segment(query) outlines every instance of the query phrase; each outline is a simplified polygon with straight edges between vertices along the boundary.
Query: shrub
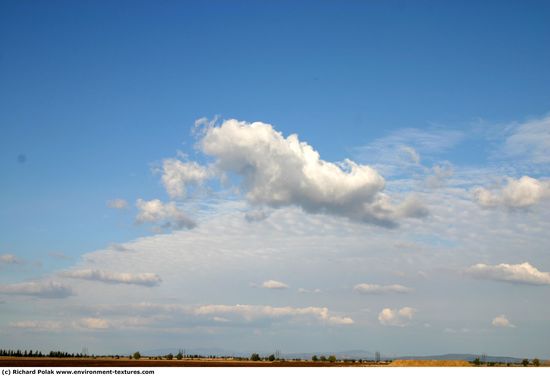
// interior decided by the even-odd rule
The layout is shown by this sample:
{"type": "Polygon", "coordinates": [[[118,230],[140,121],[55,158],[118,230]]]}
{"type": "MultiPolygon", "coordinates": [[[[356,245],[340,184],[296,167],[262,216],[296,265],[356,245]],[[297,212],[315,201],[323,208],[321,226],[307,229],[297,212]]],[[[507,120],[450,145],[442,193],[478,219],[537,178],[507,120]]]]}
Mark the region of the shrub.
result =
{"type": "Polygon", "coordinates": [[[133,358],[136,359],[136,360],[141,358],[141,356],[140,352],[136,352],[133,354],[133,358]]]}
{"type": "Polygon", "coordinates": [[[251,354],[250,360],[255,361],[259,361],[261,360],[259,354],[255,353],[251,354]]]}

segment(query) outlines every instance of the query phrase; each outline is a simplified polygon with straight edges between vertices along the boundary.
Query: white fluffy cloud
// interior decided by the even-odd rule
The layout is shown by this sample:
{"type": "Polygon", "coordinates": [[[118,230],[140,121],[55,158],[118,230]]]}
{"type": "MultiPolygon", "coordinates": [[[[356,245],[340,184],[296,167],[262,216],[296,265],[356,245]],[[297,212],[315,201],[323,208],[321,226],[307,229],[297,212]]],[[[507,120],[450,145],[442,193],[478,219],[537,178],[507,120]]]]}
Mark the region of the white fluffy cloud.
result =
{"type": "Polygon", "coordinates": [[[32,282],[27,282],[11,284],[6,284],[0,285],[0,294],[13,295],[22,295],[33,296],[43,298],[64,298],[73,294],[71,288],[59,282],[53,281],[30,281],[32,282]]]}
{"type": "Polygon", "coordinates": [[[542,272],[527,262],[519,264],[509,264],[489,265],[480,263],[472,266],[466,269],[465,273],[476,278],[526,284],[539,285],[550,285],[550,273],[546,272],[542,272]]]}
{"type": "Polygon", "coordinates": [[[136,219],[137,223],[160,223],[162,228],[173,229],[194,228],[196,225],[195,221],[188,217],[183,211],[178,208],[174,202],[164,203],[157,199],[146,201],[141,199],[137,199],[136,206],[139,210],[136,219]]]}
{"type": "Polygon", "coordinates": [[[412,289],[408,287],[401,285],[397,284],[385,285],[372,284],[362,283],[363,284],[358,284],[354,286],[354,290],[362,294],[375,294],[398,293],[408,293],[412,291],[412,289]]]}
{"type": "Polygon", "coordinates": [[[282,282],[274,280],[267,280],[262,283],[261,287],[268,289],[287,289],[289,286],[286,284],[282,282]]]}
{"type": "Polygon", "coordinates": [[[492,321],[492,325],[496,327],[508,327],[513,328],[516,326],[512,324],[504,314],[501,314],[493,319],[492,321]]]}
{"type": "Polygon", "coordinates": [[[306,143],[299,140],[296,134],[285,137],[270,125],[261,122],[249,123],[228,119],[219,126],[209,126],[205,128],[199,146],[205,154],[215,159],[215,168],[221,173],[231,173],[242,177],[247,200],[251,203],[276,207],[296,205],[308,212],[317,213],[322,212],[346,217],[357,221],[374,223],[387,226],[394,226],[399,219],[406,217],[419,217],[427,214],[426,209],[416,200],[412,198],[398,205],[392,203],[390,197],[382,192],[385,186],[385,182],[382,176],[370,166],[358,164],[347,159],[340,163],[327,162],[321,159],[319,153],[306,143]]]}
{"type": "Polygon", "coordinates": [[[84,269],[80,270],[67,271],[60,274],[61,276],[69,278],[82,279],[117,284],[130,284],[148,286],[156,286],[160,284],[162,280],[157,274],[151,273],[119,273],[99,270],[84,269]]]}
{"type": "Polygon", "coordinates": [[[128,207],[128,203],[127,201],[123,199],[118,198],[116,199],[110,200],[107,202],[107,206],[110,208],[117,209],[124,209],[128,207]]]}
{"type": "Polygon", "coordinates": [[[175,159],[166,159],[163,161],[162,174],[162,181],[165,188],[170,197],[175,198],[182,198],[186,196],[188,187],[199,185],[211,176],[210,170],[194,162],[185,162],[175,159]]]}
{"type": "Polygon", "coordinates": [[[507,182],[504,187],[494,190],[489,190],[485,188],[477,188],[473,190],[474,196],[477,202],[483,207],[491,207],[502,206],[510,208],[527,208],[539,203],[542,199],[550,197],[550,184],[548,181],[538,180],[528,176],[524,176],[518,179],[507,178],[507,182]]]}
{"type": "Polygon", "coordinates": [[[410,307],[404,307],[400,309],[395,309],[385,308],[379,313],[378,318],[380,324],[387,326],[395,326],[402,327],[407,326],[412,319],[414,314],[416,310],[410,307]]]}

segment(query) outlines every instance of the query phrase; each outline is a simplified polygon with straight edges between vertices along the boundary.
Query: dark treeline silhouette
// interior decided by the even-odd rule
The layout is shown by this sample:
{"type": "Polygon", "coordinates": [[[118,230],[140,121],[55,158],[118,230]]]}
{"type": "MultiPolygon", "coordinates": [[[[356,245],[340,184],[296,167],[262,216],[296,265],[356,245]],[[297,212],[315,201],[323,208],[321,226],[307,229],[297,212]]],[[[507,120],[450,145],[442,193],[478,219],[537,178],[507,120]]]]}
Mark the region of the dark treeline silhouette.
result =
{"type": "Polygon", "coordinates": [[[0,349],[0,356],[21,357],[45,357],[68,358],[75,358],[86,357],[86,355],[79,353],[72,353],[60,351],[51,351],[48,353],[43,353],[40,351],[26,350],[0,349]]]}

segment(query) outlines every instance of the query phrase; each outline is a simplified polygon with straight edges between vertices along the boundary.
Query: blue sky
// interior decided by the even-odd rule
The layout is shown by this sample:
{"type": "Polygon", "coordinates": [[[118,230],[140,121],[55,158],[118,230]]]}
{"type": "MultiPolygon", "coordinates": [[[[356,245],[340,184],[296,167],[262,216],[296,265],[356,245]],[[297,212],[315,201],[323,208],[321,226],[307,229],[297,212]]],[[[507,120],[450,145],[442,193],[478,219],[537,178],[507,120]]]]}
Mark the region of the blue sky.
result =
{"type": "MultiPolygon", "coordinates": [[[[222,235],[202,233],[203,229],[237,226],[236,232],[248,233],[247,224],[258,222],[272,249],[278,249],[277,229],[304,222],[316,229],[319,214],[327,217],[335,240],[342,235],[350,244],[345,257],[375,257],[382,267],[371,272],[375,281],[365,281],[364,271],[345,283],[333,275],[304,287],[308,280],[281,283],[297,288],[326,291],[307,299],[285,296],[256,297],[254,284],[283,279],[287,270],[314,276],[321,270],[296,271],[289,260],[260,275],[248,275],[235,289],[243,289],[222,304],[327,307],[363,326],[349,311],[359,310],[357,293],[346,300],[330,290],[364,283],[408,286],[406,277],[390,278],[387,271],[403,267],[406,275],[437,269],[432,278],[463,297],[471,281],[462,274],[481,275],[481,271],[457,272],[473,265],[518,265],[528,262],[543,274],[550,269],[547,235],[536,229],[549,220],[547,199],[549,163],[543,152],[548,144],[550,97],[550,5],[542,1],[446,2],[426,1],[178,2],[162,1],[65,2],[5,1],[0,5],[0,169],[2,176],[0,203],[0,255],[10,255],[0,267],[3,286],[51,279],[78,284],[83,279],[62,277],[66,271],[97,269],[86,262],[113,244],[134,244],[143,251],[161,236],[176,236],[165,249],[187,242],[183,234],[199,231],[205,239],[222,235]],[[338,199],[318,196],[323,184],[306,192],[290,186],[296,175],[283,176],[273,191],[266,192],[274,176],[241,174],[232,162],[234,145],[213,142],[213,130],[224,128],[230,118],[247,123],[232,130],[244,137],[251,122],[270,124],[285,137],[295,133],[327,162],[349,160],[372,167],[385,181],[383,190],[371,180],[364,180],[365,188],[378,189],[363,213],[352,213],[338,199]],[[164,162],[175,158],[187,165],[193,161],[207,177],[189,197],[172,197],[163,178],[168,173],[164,162]],[[491,248],[498,241],[488,236],[474,249],[465,243],[474,217],[488,234],[518,242],[499,252],[491,248]],[[389,261],[396,255],[377,253],[396,237],[412,252],[398,268],[389,261]],[[379,240],[374,250],[356,255],[353,250],[366,232],[379,240]],[[383,219],[373,205],[386,193],[394,204],[383,219]],[[192,134],[196,119],[218,117],[217,123],[192,134]],[[173,210],[162,206],[136,208],[137,199],[175,205],[173,210]],[[175,228],[181,213],[198,225],[193,229],[175,228]],[[441,282],[442,264],[458,273],[454,281],[441,282]],[[460,225],[445,218],[444,207],[462,217],[460,225]],[[117,211],[105,203],[122,198],[128,207],[117,211]],[[171,224],[151,232],[151,214],[159,223],[166,219],[171,224]],[[234,225],[245,212],[254,220],[234,225]],[[223,174],[230,176],[227,185],[218,183],[223,174]],[[406,207],[402,205],[410,195],[416,202],[406,207]],[[247,177],[255,183],[240,185],[247,177]]],[[[0,316],[0,328],[11,335],[25,329],[30,343],[48,347],[33,330],[13,321],[35,300],[46,306],[52,302],[35,295],[7,293],[0,300],[18,304],[0,316]]],[[[362,302],[375,318],[383,308],[413,307],[417,317],[442,300],[440,287],[432,296],[391,296],[388,301],[362,302]]],[[[162,279],[160,286],[137,286],[145,290],[160,289],[158,305],[168,303],[181,280],[166,279],[163,267],[147,271],[137,262],[122,266],[107,258],[95,264],[111,266],[113,272],[158,274],[162,279]]],[[[505,337],[522,336],[535,344],[522,348],[500,348],[510,354],[547,356],[519,323],[505,337]]],[[[371,329],[381,338],[395,339],[382,331],[389,326],[419,331],[431,318],[412,324],[398,315],[371,329]]],[[[342,335],[326,334],[335,345],[326,351],[371,346],[359,343],[345,329],[342,335]]],[[[519,291],[533,300],[549,295],[544,276],[519,291]]],[[[384,349],[388,352],[440,352],[435,332],[426,335],[423,348],[384,349]]],[[[221,295],[205,288],[203,298],[176,299],[178,304],[220,304],[221,295]]],[[[465,327],[440,327],[440,331],[469,333],[481,323],[470,317],[456,317],[465,327]]],[[[279,160],[277,168],[288,169],[287,161],[267,152],[258,171],[279,160]]],[[[235,350],[266,347],[272,339],[266,334],[235,350]]],[[[290,347],[283,323],[265,329],[290,347]]],[[[537,316],[523,323],[548,333],[550,322],[537,316]]],[[[207,344],[236,348],[229,331],[207,344]]],[[[450,343],[448,350],[469,352],[469,338],[450,343]]],[[[503,298],[517,285],[496,283],[495,295],[503,298]]],[[[126,351],[126,344],[103,338],[112,351],[126,351]]],[[[505,313],[495,300],[487,330],[492,330],[491,319],[505,313]]],[[[303,232],[320,242],[326,234],[307,228],[303,232]]],[[[61,337],[70,329],[56,328],[54,315],[47,320],[61,337]]],[[[174,187],[191,183],[180,171],[174,187]]],[[[168,263],[175,258],[159,250],[156,258],[168,263]]],[[[292,245],[310,253],[298,234],[292,245]]],[[[205,323],[175,323],[196,330],[205,323]]],[[[292,350],[306,351],[318,341],[312,341],[292,350]]],[[[216,272],[230,279],[232,274],[221,266],[216,272]]],[[[75,305],[81,292],[64,299],[75,305]]],[[[93,304],[106,304],[111,298],[98,297],[93,304]]],[[[138,292],[126,304],[141,303],[138,292]]],[[[241,150],[252,155],[258,145],[241,150]]],[[[293,256],[271,255],[277,261],[293,256]]],[[[187,254],[180,262],[195,262],[187,254]]],[[[80,347],[66,339],[63,344],[80,347]]],[[[202,282],[211,283],[207,273],[202,282]]]]}

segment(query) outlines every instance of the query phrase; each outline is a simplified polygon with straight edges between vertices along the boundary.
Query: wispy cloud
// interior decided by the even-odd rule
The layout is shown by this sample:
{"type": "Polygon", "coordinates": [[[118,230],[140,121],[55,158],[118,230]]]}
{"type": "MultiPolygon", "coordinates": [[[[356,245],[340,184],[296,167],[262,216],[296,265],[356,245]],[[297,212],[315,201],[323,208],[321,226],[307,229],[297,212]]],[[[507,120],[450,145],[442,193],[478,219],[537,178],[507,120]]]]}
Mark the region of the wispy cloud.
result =
{"type": "Polygon", "coordinates": [[[0,254],[0,264],[16,264],[21,262],[15,255],[11,254],[0,254]]]}
{"type": "Polygon", "coordinates": [[[146,286],[150,287],[159,285],[162,280],[157,274],[151,273],[122,273],[98,270],[86,269],[79,270],[73,270],[60,273],[62,277],[88,280],[116,284],[130,284],[146,286]]]}
{"type": "Polygon", "coordinates": [[[472,266],[465,270],[466,274],[476,278],[516,283],[536,285],[550,285],[550,273],[546,272],[542,272],[527,262],[519,264],[500,264],[496,265],[478,264],[472,266]]]}
{"type": "Polygon", "coordinates": [[[22,295],[33,296],[43,298],[64,298],[73,295],[72,289],[68,286],[56,281],[32,281],[28,282],[0,285],[0,294],[15,295],[22,295]]]}
{"type": "Polygon", "coordinates": [[[354,290],[359,293],[364,294],[377,294],[398,293],[408,293],[412,291],[412,289],[408,287],[401,285],[397,284],[385,285],[372,284],[362,283],[363,284],[358,284],[354,286],[354,290]]]}
{"type": "Polygon", "coordinates": [[[128,207],[128,203],[127,201],[123,199],[118,198],[116,199],[115,199],[107,201],[107,207],[115,209],[125,209],[128,207]]]}

